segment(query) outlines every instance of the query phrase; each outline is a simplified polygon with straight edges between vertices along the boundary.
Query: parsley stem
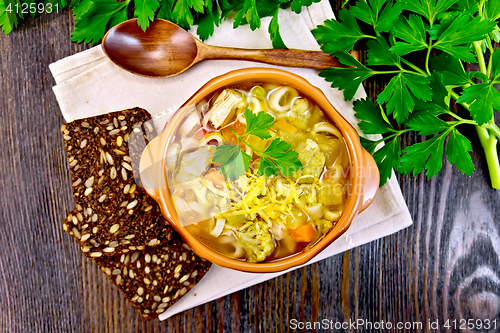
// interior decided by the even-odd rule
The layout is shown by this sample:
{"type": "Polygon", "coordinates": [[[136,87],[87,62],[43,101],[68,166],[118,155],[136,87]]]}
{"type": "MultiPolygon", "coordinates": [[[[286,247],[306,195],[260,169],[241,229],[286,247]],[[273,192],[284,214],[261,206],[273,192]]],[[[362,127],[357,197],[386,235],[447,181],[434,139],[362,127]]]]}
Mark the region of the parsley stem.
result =
{"type": "Polygon", "coordinates": [[[482,53],[480,42],[476,41],[472,43],[473,44],[476,55],[478,59],[478,64],[480,69],[483,74],[488,75],[484,57],[483,52],[482,53]]]}
{"type": "Polygon", "coordinates": [[[498,139],[500,139],[500,128],[494,123],[493,119],[489,121],[489,123],[483,125],[483,127],[489,128],[490,132],[493,132],[498,139]]]}
{"type": "Polygon", "coordinates": [[[402,58],[400,58],[403,63],[420,73],[426,76],[427,76],[427,73],[420,68],[409,61],[401,57],[402,58]]]}
{"type": "Polygon", "coordinates": [[[490,136],[488,131],[485,127],[475,126],[482,146],[485,152],[486,159],[490,176],[492,187],[496,189],[500,189],[500,165],[497,151],[496,146],[498,140],[494,137],[490,136]]]}
{"type": "Polygon", "coordinates": [[[374,74],[394,74],[405,73],[422,76],[424,75],[427,76],[427,74],[422,74],[418,72],[408,70],[404,69],[399,69],[401,70],[383,71],[373,71],[374,74]]]}
{"type": "Polygon", "coordinates": [[[246,145],[249,147],[260,156],[262,156],[264,153],[251,146],[250,144],[243,139],[243,137],[238,134],[232,129],[231,128],[231,132],[237,137],[238,142],[237,144],[241,141],[246,145]]]}
{"type": "Polygon", "coordinates": [[[378,144],[382,142],[390,139],[396,136],[399,136],[404,133],[407,132],[411,131],[411,129],[409,128],[407,128],[403,130],[396,131],[392,134],[386,137],[383,137],[383,138],[376,141],[374,143],[378,145],[378,144]]]}
{"type": "MultiPolygon", "coordinates": [[[[451,94],[454,99],[457,100],[458,100],[459,96],[457,93],[452,90],[451,89],[451,94]]],[[[459,103],[466,108],[468,111],[470,107],[470,105],[464,102],[459,103]]]]}
{"type": "Polygon", "coordinates": [[[396,74],[401,72],[401,70],[395,70],[391,71],[374,71],[375,74],[396,74]]]}
{"type": "MultiPolygon", "coordinates": [[[[500,166],[497,149],[497,137],[500,137],[500,131],[494,122],[491,119],[490,122],[481,126],[477,125],[475,127],[481,144],[484,150],[491,182],[493,188],[500,189],[500,166]]],[[[483,54],[481,50],[480,45],[477,41],[473,43],[478,60],[480,69],[483,74],[486,74],[486,68],[483,54]]],[[[451,89],[451,94],[456,101],[459,97],[458,94],[451,89]]],[[[469,111],[470,106],[469,104],[462,102],[461,104],[469,111]]]]}
{"type": "Polygon", "coordinates": [[[429,68],[429,65],[430,53],[432,49],[433,45],[432,46],[432,41],[430,41],[429,45],[428,45],[426,57],[425,61],[425,65],[426,71],[428,75],[431,75],[429,68]]]}
{"type": "Polygon", "coordinates": [[[494,52],[494,51],[491,40],[488,34],[486,38],[487,42],[488,48],[490,52],[490,58],[488,64],[487,73],[488,79],[491,75],[491,69],[493,61],[492,60],[492,56],[494,52]]]}

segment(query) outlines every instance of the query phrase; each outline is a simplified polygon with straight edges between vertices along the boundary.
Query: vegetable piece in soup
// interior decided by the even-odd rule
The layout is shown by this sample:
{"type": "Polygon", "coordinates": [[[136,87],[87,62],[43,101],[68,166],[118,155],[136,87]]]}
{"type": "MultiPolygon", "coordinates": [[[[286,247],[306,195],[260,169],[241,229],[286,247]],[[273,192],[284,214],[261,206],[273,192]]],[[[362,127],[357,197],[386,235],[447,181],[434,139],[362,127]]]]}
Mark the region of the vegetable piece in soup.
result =
{"type": "Polygon", "coordinates": [[[349,159],[342,134],[324,115],[320,108],[311,100],[292,87],[272,84],[246,84],[222,89],[196,107],[180,127],[169,147],[173,156],[167,165],[168,182],[179,219],[190,232],[213,250],[229,257],[250,262],[263,262],[284,258],[306,250],[323,238],[342,216],[347,197],[349,159]]]}

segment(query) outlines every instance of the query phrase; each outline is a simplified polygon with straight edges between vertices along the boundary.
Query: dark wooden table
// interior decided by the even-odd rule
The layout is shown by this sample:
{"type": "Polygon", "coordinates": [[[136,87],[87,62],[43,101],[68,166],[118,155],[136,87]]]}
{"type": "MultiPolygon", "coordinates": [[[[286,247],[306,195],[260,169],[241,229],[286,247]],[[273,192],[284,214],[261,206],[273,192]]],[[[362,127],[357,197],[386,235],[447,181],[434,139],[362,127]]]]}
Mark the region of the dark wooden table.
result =
{"type": "MultiPolygon", "coordinates": [[[[472,155],[477,169],[472,177],[464,176],[446,163],[439,175],[428,181],[422,174],[416,177],[399,177],[399,182],[414,221],[413,225],[403,231],[185,312],[165,321],[144,321],[92,261],[83,257],[76,243],[63,231],[61,222],[73,205],[66,155],[59,129],[63,121],[56,99],[51,89],[55,83],[48,69],[50,63],[83,50],[88,46],[70,43],[70,34],[74,23],[70,11],[58,14],[42,15],[23,21],[15,32],[7,37],[0,34],[0,252],[0,332],[293,332],[290,320],[346,322],[360,320],[373,323],[400,322],[410,326],[415,322],[423,323],[423,330],[416,326],[400,331],[415,332],[465,331],[443,328],[445,320],[497,319],[497,328],[487,332],[500,332],[500,220],[500,191],[491,190],[482,154],[472,155]],[[440,330],[429,329],[429,321],[439,323],[440,330]]],[[[366,90],[372,98],[386,82],[373,80],[366,83],[366,90]]],[[[468,134],[476,148],[480,146],[474,131],[468,134]]],[[[406,136],[403,141],[410,143],[416,141],[414,136],[406,136]]],[[[343,1],[332,1],[335,8],[343,1]]],[[[341,331],[356,331],[351,327],[341,331]]]]}

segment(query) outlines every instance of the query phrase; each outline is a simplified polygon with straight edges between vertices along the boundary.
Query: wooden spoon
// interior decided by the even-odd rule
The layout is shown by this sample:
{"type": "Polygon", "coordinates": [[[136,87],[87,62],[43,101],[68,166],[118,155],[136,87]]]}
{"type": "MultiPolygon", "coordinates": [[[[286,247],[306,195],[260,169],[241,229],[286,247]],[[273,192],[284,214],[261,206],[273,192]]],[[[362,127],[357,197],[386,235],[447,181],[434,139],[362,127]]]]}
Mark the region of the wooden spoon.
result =
{"type": "Polygon", "coordinates": [[[168,77],[182,73],[194,65],[204,60],[215,59],[226,59],[254,61],[283,66],[311,68],[321,70],[331,67],[344,67],[339,61],[326,53],[319,51],[310,51],[291,49],[245,49],[211,46],[203,43],[182,28],[171,22],[160,19],[155,19],[144,33],[137,23],[137,19],[132,19],[121,23],[111,29],[104,37],[102,44],[103,51],[115,64],[124,69],[133,73],[145,76],[168,77]]]}

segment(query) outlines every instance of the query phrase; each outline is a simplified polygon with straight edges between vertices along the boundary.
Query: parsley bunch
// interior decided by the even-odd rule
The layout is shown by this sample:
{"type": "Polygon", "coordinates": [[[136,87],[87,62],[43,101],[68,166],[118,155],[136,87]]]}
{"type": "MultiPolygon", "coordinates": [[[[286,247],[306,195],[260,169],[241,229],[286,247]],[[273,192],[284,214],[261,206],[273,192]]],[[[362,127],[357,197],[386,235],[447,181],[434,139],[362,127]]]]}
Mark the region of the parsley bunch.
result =
{"type": "Polygon", "coordinates": [[[494,50],[492,40],[499,42],[500,0],[359,0],[353,5],[339,12],[338,21],[329,19],[312,31],[323,50],[339,58],[340,62],[351,67],[347,68],[331,68],[320,73],[334,87],[343,89],[345,100],[351,100],[364,80],[374,75],[391,75],[392,79],[376,99],[376,104],[366,98],[354,102],[354,108],[361,130],[366,134],[380,134],[384,137],[378,141],[361,138],[362,145],[372,154],[380,169],[382,186],[390,177],[393,168],[400,173],[416,175],[425,169],[427,177],[434,177],[442,167],[443,155],[445,150],[448,161],[464,174],[471,175],[475,168],[470,155],[472,149],[470,141],[458,129],[459,125],[467,124],[475,126],[485,153],[493,188],[500,189],[500,167],[496,143],[500,137],[500,130],[494,121],[494,109],[500,110],[500,93],[493,85],[500,83],[500,50],[494,50]],[[422,141],[402,149],[400,147],[400,134],[415,130],[422,137],[422,141]],[[367,48],[366,66],[356,60],[347,51],[363,46],[367,48]],[[461,117],[452,111],[454,102],[460,104],[469,112],[470,116],[461,117]],[[464,63],[478,63],[480,71],[465,71],[464,63]],[[409,61],[410,58],[424,60],[420,66],[409,61]]]}
{"type": "Polygon", "coordinates": [[[274,117],[262,111],[256,114],[247,108],[244,113],[247,126],[244,135],[239,135],[233,130],[231,130],[238,140],[235,146],[231,144],[218,146],[213,159],[215,163],[220,165],[220,171],[227,178],[232,181],[236,180],[248,170],[252,160],[251,156],[241,150],[239,143],[241,142],[252,149],[261,159],[257,173],[260,176],[264,175],[266,177],[277,174],[279,169],[283,175],[291,177],[294,171],[297,171],[302,168],[302,164],[298,158],[298,153],[290,149],[291,145],[277,138],[273,139],[265,151],[260,151],[251,146],[243,137],[253,135],[261,139],[270,139],[271,135],[268,130],[274,125],[274,117]]]}
{"type": "MultiPolygon", "coordinates": [[[[263,17],[272,17],[268,30],[274,48],[286,48],[279,31],[278,16],[278,9],[290,7],[297,14],[301,12],[303,6],[308,6],[321,0],[119,0],[44,0],[45,3],[57,4],[60,11],[69,4],[73,11],[75,18],[75,27],[71,37],[72,41],[96,44],[102,39],[107,30],[115,25],[136,16],[139,24],[144,31],[155,17],[171,21],[186,29],[190,28],[194,24],[198,25],[196,32],[203,41],[213,34],[215,28],[231,14],[235,14],[233,28],[245,24],[249,24],[252,30],[259,28],[263,17]]],[[[9,34],[18,24],[18,20],[23,18],[22,11],[13,10],[15,4],[29,3],[35,3],[35,0],[0,0],[0,26],[5,34],[9,34]]]]}

